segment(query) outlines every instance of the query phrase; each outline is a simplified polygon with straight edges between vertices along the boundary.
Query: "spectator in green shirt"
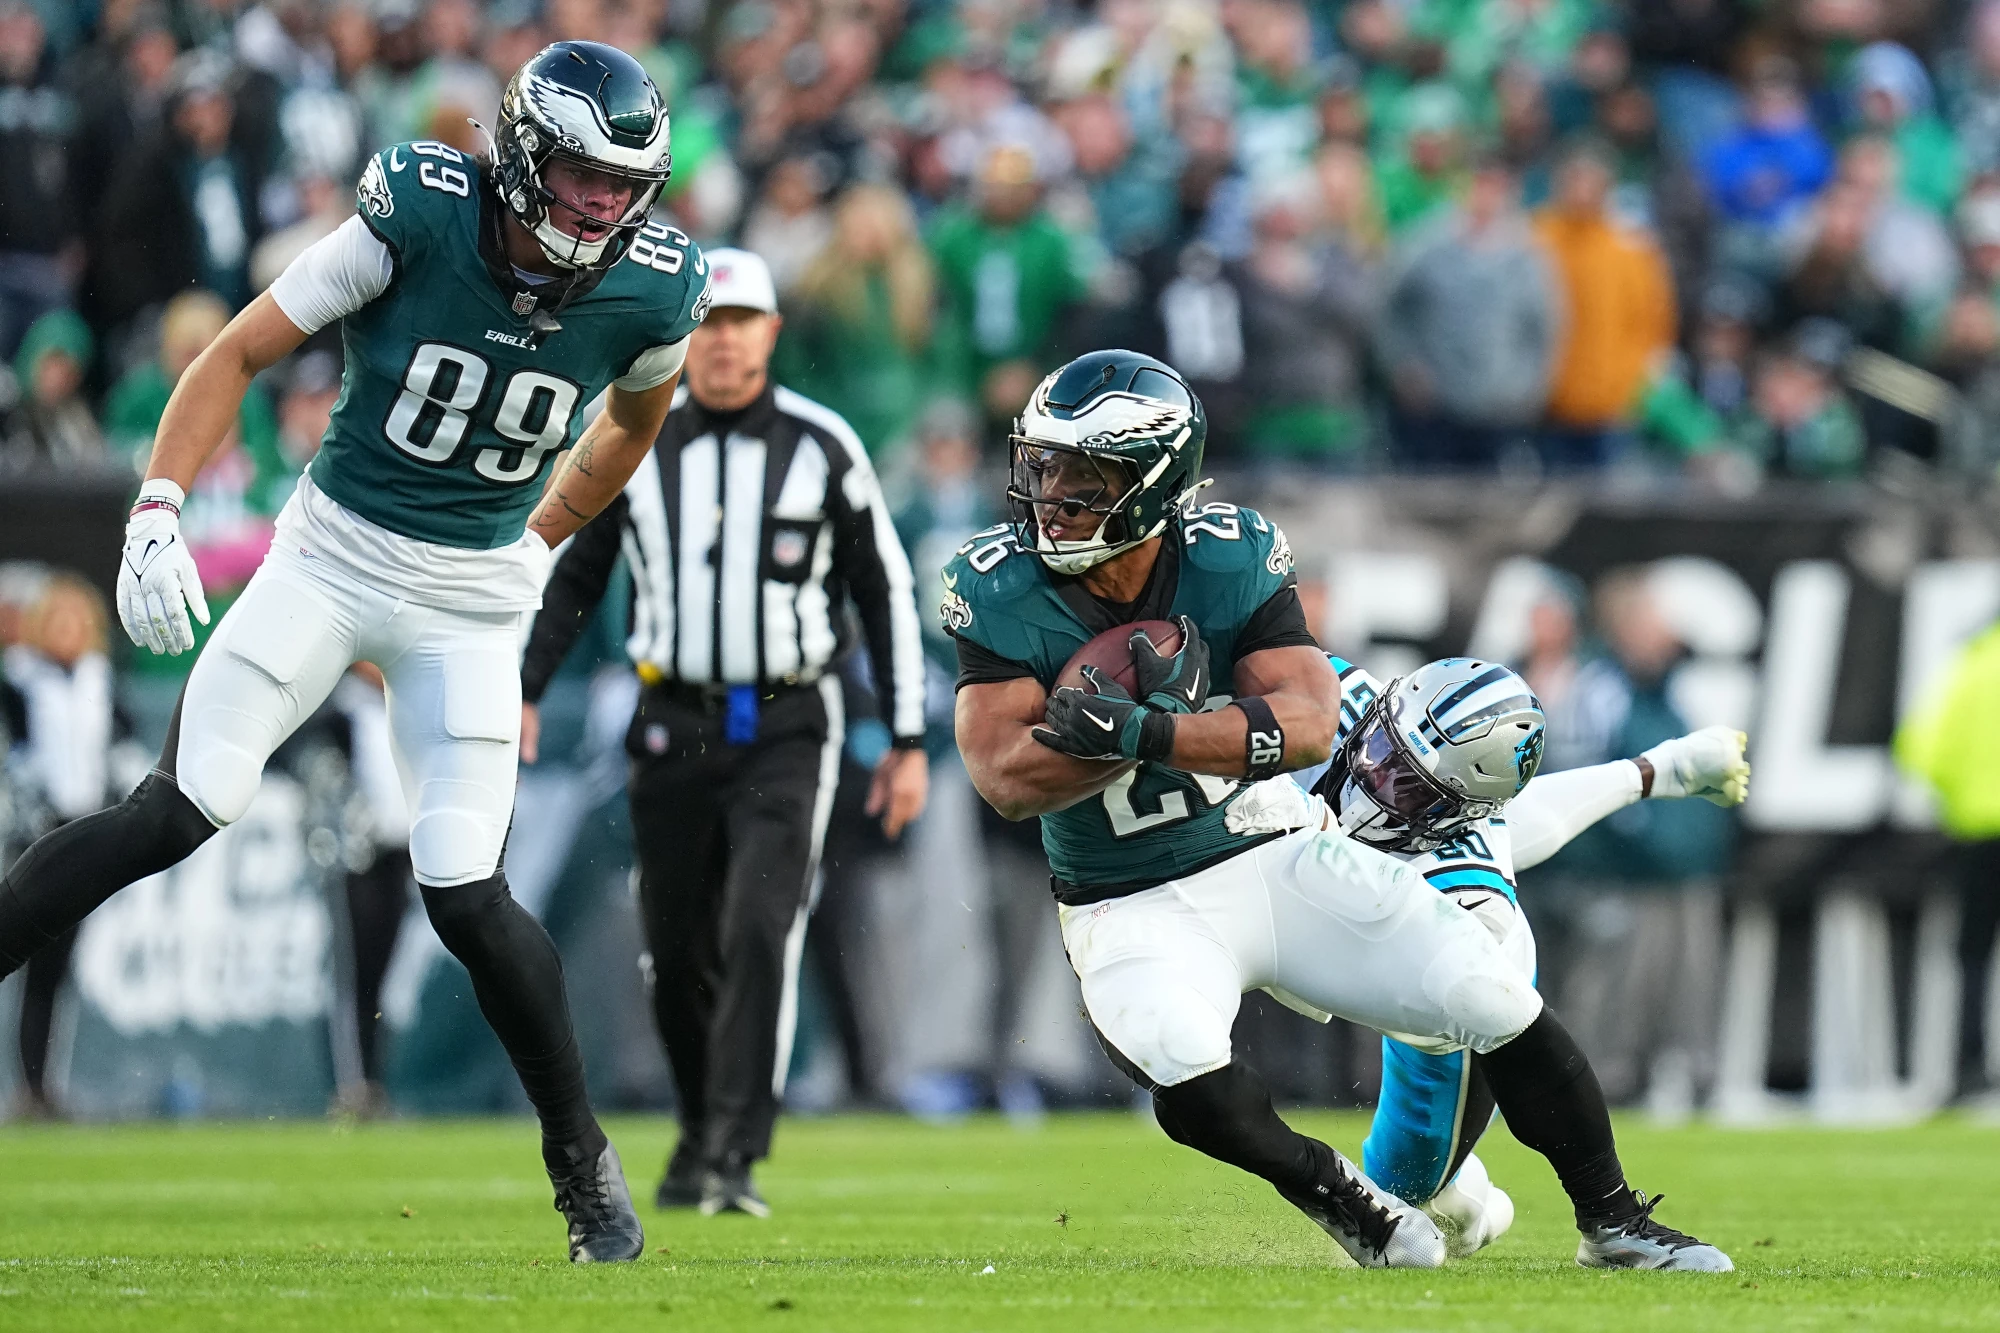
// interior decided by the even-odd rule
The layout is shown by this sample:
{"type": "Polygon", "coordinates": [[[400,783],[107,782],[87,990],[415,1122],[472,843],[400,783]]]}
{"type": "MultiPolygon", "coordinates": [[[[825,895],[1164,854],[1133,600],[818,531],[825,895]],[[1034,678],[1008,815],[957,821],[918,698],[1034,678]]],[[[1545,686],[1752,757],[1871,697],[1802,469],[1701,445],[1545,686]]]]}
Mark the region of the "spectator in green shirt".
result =
{"type": "Polygon", "coordinates": [[[1816,479],[1858,478],[1865,462],[1867,442],[1857,410],[1840,386],[1839,372],[1853,341],[1844,328],[1831,320],[1817,317],[1803,320],[1758,370],[1747,414],[1734,425],[1728,444],[1767,474],[1816,479]]]}
{"type": "MultiPolygon", "coordinates": [[[[297,476],[280,451],[278,418],[266,394],[254,383],[245,395],[236,430],[203,469],[182,508],[181,529],[200,572],[212,614],[209,626],[195,625],[196,652],[172,657],[135,652],[129,661],[140,674],[186,675],[199,651],[268,549],[276,514],[290,495],[297,476]]],[[[113,388],[107,405],[106,430],[114,449],[128,457],[136,475],[145,468],[160,421],[177,380],[228,323],[229,311],[214,294],[196,290],[182,293],[167,304],[162,323],[159,357],[130,370],[113,388]]]]}
{"type": "Polygon", "coordinates": [[[918,236],[907,196],[888,185],[860,184],[843,193],[835,210],[832,238],[807,265],[795,288],[793,308],[779,345],[779,379],[842,414],[876,458],[905,438],[926,392],[937,280],[931,257],[918,236]]]}
{"type": "Polygon", "coordinates": [[[929,237],[944,297],[940,336],[944,386],[980,403],[992,425],[1015,417],[1040,378],[1059,362],[1064,314],[1084,300],[1087,284],[1072,240],[1042,207],[1042,188],[1030,150],[1004,144],[990,151],[979,177],[974,208],[953,207],[938,218],[929,237]]]}
{"type": "Polygon", "coordinates": [[[1429,83],[1412,88],[1395,107],[1392,145],[1378,158],[1376,177],[1383,216],[1392,233],[1402,234],[1455,199],[1466,183],[1467,109],[1457,92],[1443,83],[1429,83]]]}
{"type": "MultiPolygon", "coordinates": [[[[220,333],[231,317],[227,306],[212,293],[192,289],[169,300],[162,316],[159,356],[128,371],[114,385],[105,404],[104,427],[114,451],[129,460],[136,474],[144,471],[164,409],[180,376],[220,333]]],[[[277,424],[268,399],[255,384],[246,395],[237,424],[244,446],[253,456],[277,466],[277,424]]]]}
{"type": "Polygon", "coordinates": [[[1858,119],[1863,130],[1883,135],[1893,143],[1901,163],[1901,184],[1904,197],[1941,215],[1948,215],[1962,190],[1964,171],[1962,152],[1952,131],[1935,112],[1932,84],[1920,60],[1904,46],[1884,41],[1866,46],[1854,59],[1851,76],[1858,119]]]}

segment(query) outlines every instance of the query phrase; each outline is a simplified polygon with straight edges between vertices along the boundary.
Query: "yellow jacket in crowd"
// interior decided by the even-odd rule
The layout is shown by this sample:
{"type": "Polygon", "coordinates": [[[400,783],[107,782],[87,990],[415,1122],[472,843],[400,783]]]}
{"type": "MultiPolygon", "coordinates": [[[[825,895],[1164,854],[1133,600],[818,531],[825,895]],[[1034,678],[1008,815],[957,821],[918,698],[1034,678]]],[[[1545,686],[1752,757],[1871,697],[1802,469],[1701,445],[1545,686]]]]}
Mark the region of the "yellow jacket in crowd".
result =
{"type": "Polygon", "coordinates": [[[1546,408],[1549,419],[1562,426],[1590,429],[1611,427],[1630,420],[1661,354],[1672,348],[1676,325],[1676,310],[1668,265],[1651,237],[1604,215],[1578,216],[1552,207],[1536,215],[1533,226],[1556,268],[1566,318],[1564,342],[1554,369],[1546,408]]]}
{"type": "Polygon", "coordinates": [[[1944,827],[1950,835],[1965,842],[2000,838],[2000,624],[1995,624],[1967,644],[1940,679],[1918,701],[1898,730],[1893,748],[1899,767],[1933,787],[1939,799],[1944,827]]]}

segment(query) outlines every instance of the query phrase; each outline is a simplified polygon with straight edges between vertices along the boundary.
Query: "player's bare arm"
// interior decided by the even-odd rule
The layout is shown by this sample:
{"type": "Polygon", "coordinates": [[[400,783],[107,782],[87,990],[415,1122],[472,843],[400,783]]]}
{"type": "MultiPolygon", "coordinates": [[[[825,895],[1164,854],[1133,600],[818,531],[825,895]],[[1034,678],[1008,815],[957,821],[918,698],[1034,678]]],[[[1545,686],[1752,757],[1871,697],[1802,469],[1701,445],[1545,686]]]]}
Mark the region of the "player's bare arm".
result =
{"type": "Polygon", "coordinates": [[[635,393],[612,386],[607,392],[605,406],[585,430],[576,445],[563,456],[528,527],[553,549],[602,511],[617,496],[654,443],[671,405],[680,377],[678,373],[658,386],[635,393]]]}
{"type": "Polygon", "coordinates": [[[236,423],[246,393],[255,377],[297,349],[308,335],[290,320],[268,290],[236,316],[210,346],[200,354],[176,384],[157,431],[145,479],[166,479],[186,491],[236,423]]]}
{"type": "Polygon", "coordinates": [[[1007,681],[968,685],[958,692],[955,709],[956,740],[974,787],[1005,819],[1018,821],[1061,810],[1096,795],[1134,766],[1130,763],[1075,758],[1035,742],[1032,732],[1043,724],[1048,694],[1032,676],[1007,681]]]}
{"type": "MultiPolygon", "coordinates": [[[[1233,671],[1236,698],[1261,697],[1282,729],[1282,770],[1312,767],[1329,758],[1338,726],[1340,681],[1317,648],[1297,646],[1265,649],[1245,656],[1233,671]]],[[[1235,778],[1247,776],[1249,714],[1233,707],[1176,718],[1170,765],[1183,771],[1235,778]]]]}

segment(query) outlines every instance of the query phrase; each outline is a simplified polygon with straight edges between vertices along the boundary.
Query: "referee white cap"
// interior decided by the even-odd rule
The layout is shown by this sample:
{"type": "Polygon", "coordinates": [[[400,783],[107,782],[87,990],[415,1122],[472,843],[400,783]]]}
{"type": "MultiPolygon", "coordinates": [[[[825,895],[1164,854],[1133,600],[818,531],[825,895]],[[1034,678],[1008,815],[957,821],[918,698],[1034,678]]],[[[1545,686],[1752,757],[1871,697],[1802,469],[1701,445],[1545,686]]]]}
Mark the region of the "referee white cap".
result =
{"type": "Polygon", "coordinates": [[[774,315],[778,308],[774,282],[766,261],[754,253],[737,248],[721,248],[705,252],[711,275],[710,307],[739,307],[774,315]]]}

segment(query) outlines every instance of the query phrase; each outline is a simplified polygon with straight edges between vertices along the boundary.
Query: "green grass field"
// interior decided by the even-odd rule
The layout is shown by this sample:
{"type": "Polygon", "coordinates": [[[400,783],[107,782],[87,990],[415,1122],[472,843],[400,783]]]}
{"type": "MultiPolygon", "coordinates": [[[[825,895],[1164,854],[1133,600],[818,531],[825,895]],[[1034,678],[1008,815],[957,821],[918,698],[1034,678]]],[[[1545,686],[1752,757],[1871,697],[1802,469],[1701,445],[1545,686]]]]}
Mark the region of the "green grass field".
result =
{"type": "MultiPolygon", "coordinates": [[[[777,1212],[771,1221],[647,1213],[650,1252],[638,1266],[575,1270],[565,1260],[527,1122],[412,1123],[352,1129],[309,1123],[0,1129],[0,1329],[854,1329],[1259,1329],[1993,1328],[2000,1325],[2000,1130],[1950,1121],[1902,1132],[1660,1130],[1624,1123],[1623,1151],[1635,1184],[1670,1194],[1661,1216],[1731,1250],[1739,1271],[1727,1276],[1584,1272],[1573,1265],[1575,1233],[1551,1173],[1498,1130],[1482,1153],[1519,1205],[1515,1230],[1492,1249],[1441,1272],[1363,1272],[1335,1264],[1333,1246],[1262,1184],[1181,1150],[1133,1115],[1059,1117],[1030,1132],[993,1119],[944,1128],[879,1117],[787,1122],[761,1181],[777,1212]]],[[[664,1121],[624,1119],[609,1125],[646,1197],[672,1133],[664,1121]]],[[[1300,1123],[1355,1151],[1365,1122],[1316,1114],[1300,1123]]]]}

